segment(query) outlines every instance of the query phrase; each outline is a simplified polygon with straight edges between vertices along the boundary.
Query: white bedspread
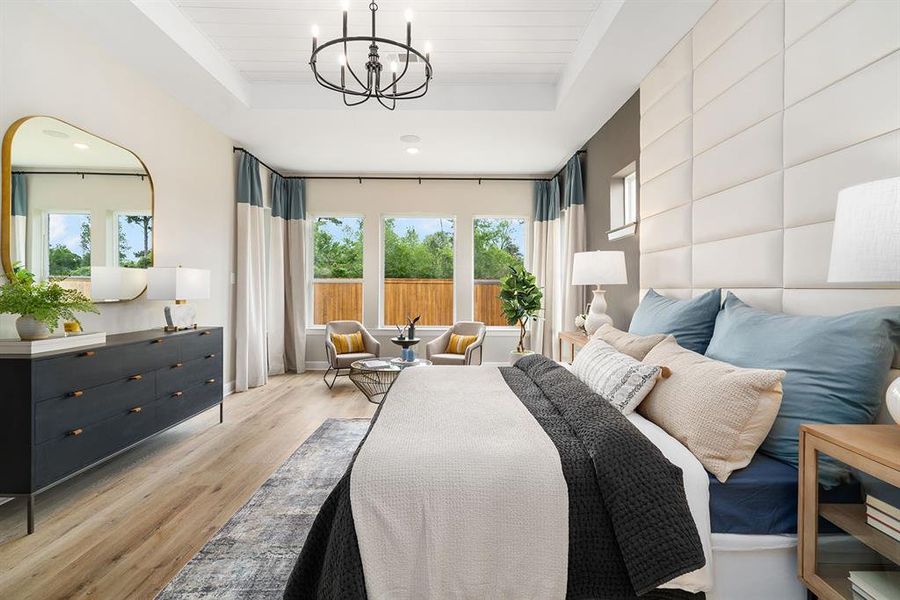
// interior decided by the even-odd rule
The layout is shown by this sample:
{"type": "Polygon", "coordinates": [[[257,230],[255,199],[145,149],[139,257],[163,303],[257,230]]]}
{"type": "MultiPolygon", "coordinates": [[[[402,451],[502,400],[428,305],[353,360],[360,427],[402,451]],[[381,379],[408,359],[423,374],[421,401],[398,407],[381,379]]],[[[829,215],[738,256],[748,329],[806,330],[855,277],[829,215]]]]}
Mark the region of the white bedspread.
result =
{"type": "Polygon", "coordinates": [[[564,599],[567,580],[568,529],[568,495],[558,453],[552,441],[509,387],[496,367],[466,367],[466,378],[459,377],[460,367],[433,367],[407,370],[399,377],[351,471],[350,497],[368,596],[372,599],[473,598],[564,599]]]}

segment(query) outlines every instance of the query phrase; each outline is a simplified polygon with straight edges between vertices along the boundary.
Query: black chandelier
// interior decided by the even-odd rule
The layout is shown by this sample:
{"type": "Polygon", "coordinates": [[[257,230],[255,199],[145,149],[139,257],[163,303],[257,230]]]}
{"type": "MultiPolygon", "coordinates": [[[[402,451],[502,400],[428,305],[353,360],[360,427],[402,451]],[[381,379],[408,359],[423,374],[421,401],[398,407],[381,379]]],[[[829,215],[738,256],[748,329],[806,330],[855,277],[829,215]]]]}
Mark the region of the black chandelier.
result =
{"type": "Polygon", "coordinates": [[[387,109],[395,110],[397,101],[421,98],[426,94],[433,74],[430,61],[430,44],[426,41],[424,54],[412,46],[411,24],[412,16],[409,10],[406,14],[406,43],[380,37],[376,33],[376,19],[377,3],[373,1],[368,5],[371,12],[371,36],[348,36],[348,11],[345,2],[342,21],[342,36],[318,45],[318,28],[313,26],[312,52],[310,62],[316,81],[325,88],[341,93],[345,106],[356,106],[374,98],[387,109]],[[336,84],[320,74],[317,68],[317,58],[322,51],[333,46],[339,46],[338,61],[340,65],[340,85],[336,84]],[[354,70],[350,61],[348,47],[351,43],[368,43],[368,57],[364,66],[366,73],[361,79],[354,70]],[[416,87],[401,91],[400,84],[410,71],[410,62],[424,64],[424,80],[416,87]],[[397,49],[398,59],[390,63],[391,79],[384,85],[382,81],[382,73],[384,69],[379,52],[380,48],[397,49]],[[346,75],[349,70],[350,78],[346,75]]]}

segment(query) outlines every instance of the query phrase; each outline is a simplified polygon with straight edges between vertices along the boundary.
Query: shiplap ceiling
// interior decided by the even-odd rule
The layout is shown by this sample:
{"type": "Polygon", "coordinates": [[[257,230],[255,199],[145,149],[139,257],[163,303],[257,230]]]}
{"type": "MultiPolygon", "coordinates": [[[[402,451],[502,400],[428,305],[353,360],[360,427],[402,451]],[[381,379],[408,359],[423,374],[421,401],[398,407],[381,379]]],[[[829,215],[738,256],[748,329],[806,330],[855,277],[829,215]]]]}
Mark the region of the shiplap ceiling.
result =
{"type": "MultiPolygon", "coordinates": [[[[641,80],[710,7],[710,0],[383,0],[377,12],[379,36],[405,37],[405,9],[413,10],[413,38],[416,45],[432,41],[435,78],[425,98],[401,103],[390,113],[373,102],[346,109],[339,95],[315,84],[309,65],[312,24],[319,26],[323,41],[340,35],[341,0],[81,0],[69,2],[33,0],[55,16],[68,21],[122,61],[132,66],[233,140],[283,172],[298,174],[546,175],[555,172],[637,90],[641,80]],[[421,138],[418,155],[407,154],[400,138],[410,133],[421,138]]],[[[365,35],[370,27],[367,0],[350,0],[350,35],[365,35]]],[[[321,68],[337,68],[337,54],[319,61],[321,68]]],[[[355,65],[365,60],[352,49],[350,59],[355,65]]]]}
{"type": "MultiPolygon", "coordinates": [[[[557,83],[602,0],[384,0],[378,3],[377,29],[379,36],[401,40],[405,38],[405,10],[413,9],[413,45],[420,49],[426,40],[434,45],[433,61],[438,82],[476,84],[485,83],[557,83]]],[[[335,1],[174,0],[182,12],[219,50],[222,54],[248,81],[301,83],[310,81],[309,59],[312,25],[320,26],[320,41],[339,37],[341,30],[341,4],[335,1]]],[[[347,27],[350,35],[367,35],[370,30],[370,14],[366,0],[351,0],[347,27]]],[[[336,61],[320,60],[320,68],[336,71],[336,61]]],[[[366,59],[364,55],[355,57],[360,63],[366,59]]]]}

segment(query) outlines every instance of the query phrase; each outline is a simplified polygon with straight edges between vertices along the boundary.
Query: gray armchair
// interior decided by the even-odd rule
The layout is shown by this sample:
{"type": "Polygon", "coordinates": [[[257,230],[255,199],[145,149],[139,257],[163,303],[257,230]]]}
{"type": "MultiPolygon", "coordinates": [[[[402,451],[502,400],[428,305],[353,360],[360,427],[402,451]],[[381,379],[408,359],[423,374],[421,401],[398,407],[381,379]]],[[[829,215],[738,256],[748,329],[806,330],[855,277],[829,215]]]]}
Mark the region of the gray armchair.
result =
{"type": "Polygon", "coordinates": [[[436,339],[426,344],[426,358],[436,365],[480,365],[482,361],[482,347],[486,331],[485,323],[474,321],[458,322],[436,339]],[[467,348],[465,354],[447,353],[451,333],[469,336],[473,335],[477,336],[475,342],[467,348]]]}
{"type": "Polygon", "coordinates": [[[328,367],[323,378],[329,388],[332,388],[338,376],[348,376],[350,365],[355,361],[376,358],[380,357],[380,344],[365,328],[360,322],[346,320],[348,321],[332,321],[326,324],[325,333],[325,345],[328,367]],[[365,348],[364,352],[338,354],[331,338],[331,334],[351,334],[361,332],[365,348]],[[326,380],[331,371],[335,371],[334,377],[330,383],[326,380]],[[345,369],[347,373],[340,373],[345,369]]]}

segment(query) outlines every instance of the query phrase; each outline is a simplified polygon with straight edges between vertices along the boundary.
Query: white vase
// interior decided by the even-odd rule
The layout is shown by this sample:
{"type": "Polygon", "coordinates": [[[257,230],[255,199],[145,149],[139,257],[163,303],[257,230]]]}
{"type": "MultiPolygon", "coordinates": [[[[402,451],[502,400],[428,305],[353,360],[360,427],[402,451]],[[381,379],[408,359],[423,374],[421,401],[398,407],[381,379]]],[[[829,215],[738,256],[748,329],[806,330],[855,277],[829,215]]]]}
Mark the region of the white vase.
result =
{"type": "Polygon", "coordinates": [[[29,341],[45,339],[50,337],[50,331],[46,324],[36,319],[31,315],[22,315],[16,321],[16,327],[18,335],[22,341],[29,341]]]}
{"type": "Polygon", "coordinates": [[[533,350],[526,350],[523,352],[518,352],[514,350],[510,354],[510,366],[514,366],[518,360],[524,357],[535,353],[533,350]]]}
{"type": "Polygon", "coordinates": [[[591,303],[590,308],[585,321],[585,329],[588,336],[592,336],[603,324],[613,324],[612,318],[606,314],[607,307],[607,303],[605,299],[605,290],[598,288],[593,291],[594,297],[591,303]]]}
{"type": "Polygon", "coordinates": [[[888,411],[891,416],[897,424],[900,424],[900,377],[893,380],[888,387],[886,395],[886,403],[888,411]]]}

